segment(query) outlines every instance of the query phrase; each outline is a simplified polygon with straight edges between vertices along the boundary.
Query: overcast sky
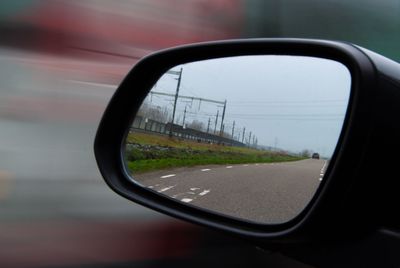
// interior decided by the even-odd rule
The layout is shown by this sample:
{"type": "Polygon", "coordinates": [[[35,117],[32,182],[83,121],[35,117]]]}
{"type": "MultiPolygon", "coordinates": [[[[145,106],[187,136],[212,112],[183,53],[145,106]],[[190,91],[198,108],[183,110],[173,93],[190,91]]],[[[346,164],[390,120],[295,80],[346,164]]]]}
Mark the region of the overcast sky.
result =
{"type": "MultiPolygon", "coordinates": [[[[307,149],[328,157],[332,154],[342,127],[344,116],[346,112],[351,86],[351,77],[347,68],[339,62],[318,58],[294,56],[247,56],[223,58],[196,62],[174,67],[173,71],[183,70],[179,95],[193,96],[227,102],[225,120],[225,132],[232,133],[233,121],[235,121],[234,137],[242,139],[243,128],[246,127],[246,139],[250,132],[258,138],[258,144],[282,149],[297,152],[307,149]]],[[[217,111],[219,112],[217,131],[220,127],[222,108],[220,104],[178,99],[176,123],[182,123],[185,106],[187,110],[185,123],[189,123],[193,120],[198,120],[203,122],[206,127],[210,117],[212,131],[214,130],[217,111]]],[[[157,83],[152,91],[169,93],[174,94],[177,86],[177,75],[166,73],[157,83]]],[[[154,95],[151,99],[152,105],[166,107],[172,111],[173,103],[173,97],[154,95]]]]}

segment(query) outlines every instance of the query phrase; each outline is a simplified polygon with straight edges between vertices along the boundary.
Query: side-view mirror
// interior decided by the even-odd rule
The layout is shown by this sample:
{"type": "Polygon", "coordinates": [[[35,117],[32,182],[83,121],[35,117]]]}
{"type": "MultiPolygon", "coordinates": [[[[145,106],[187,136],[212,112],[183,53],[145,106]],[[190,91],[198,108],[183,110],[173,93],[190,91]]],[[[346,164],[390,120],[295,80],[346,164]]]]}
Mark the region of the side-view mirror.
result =
{"type": "Polygon", "coordinates": [[[396,211],[395,177],[396,155],[400,148],[400,130],[394,117],[400,113],[400,68],[398,64],[372,52],[348,43],[318,40],[292,39],[250,39],[203,43],[174,48],[155,53],[138,62],[121,84],[109,104],[100,124],[95,141],[95,156],[104,179],[113,190],[127,199],[172,216],[274,245],[311,241],[338,241],[361,237],[382,227],[393,219],[390,212],[396,211]]]}
{"type": "Polygon", "coordinates": [[[340,62],[317,57],[290,55],[250,55],[218,58],[191,62],[174,67],[163,74],[149,92],[135,116],[125,140],[124,156],[126,170],[132,181],[172,200],[180,201],[205,210],[245,221],[264,224],[276,224],[289,222],[302,212],[312,199],[324,177],[340,137],[351,91],[351,76],[348,68],[340,62]]]}

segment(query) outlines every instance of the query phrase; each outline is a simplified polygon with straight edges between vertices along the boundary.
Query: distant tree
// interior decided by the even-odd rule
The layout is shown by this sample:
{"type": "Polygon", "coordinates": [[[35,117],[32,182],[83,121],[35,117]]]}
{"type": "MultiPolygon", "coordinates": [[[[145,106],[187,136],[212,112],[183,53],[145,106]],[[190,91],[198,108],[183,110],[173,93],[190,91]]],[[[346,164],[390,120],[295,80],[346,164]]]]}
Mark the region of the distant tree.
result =
{"type": "Polygon", "coordinates": [[[223,137],[231,139],[232,138],[231,133],[230,133],[223,131],[222,136],[223,137]]]}
{"type": "Polygon", "coordinates": [[[187,124],[186,127],[189,128],[194,129],[200,131],[204,131],[206,130],[205,127],[204,123],[198,120],[193,120],[192,122],[187,124]]]}
{"type": "Polygon", "coordinates": [[[168,111],[166,107],[154,106],[150,105],[148,102],[144,102],[141,106],[137,114],[139,116],[163,123],[165,123],[169,121],[169,115],[168,111]]]}
{"type": "Polygon", "coordinates": [[[305,149],[300,152],[300,156],[309,158],[310,156],[311,158],[311,151],[307,149],[305,149]]]}

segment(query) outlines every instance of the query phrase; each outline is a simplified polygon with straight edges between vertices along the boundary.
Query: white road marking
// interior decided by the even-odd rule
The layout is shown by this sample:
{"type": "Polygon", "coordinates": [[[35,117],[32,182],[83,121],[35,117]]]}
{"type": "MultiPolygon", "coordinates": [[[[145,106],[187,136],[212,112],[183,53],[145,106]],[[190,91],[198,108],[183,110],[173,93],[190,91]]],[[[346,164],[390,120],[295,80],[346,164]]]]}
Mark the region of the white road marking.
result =
{"type": "Polygon", "coordinates": [[[319,180],[322,181],[322,177],[320,177],[319,180]]]}
{"type": "Polygon", "coordinates": [[[152,189],[159,186],[161,184],[157,184],[153,186],[148,186],[148,188],[152,189]]]}
{"type": "Polygon", "coordinates": [[[180,200],[183,202],[188,203],[194,200],[189,198],[188,198],[184,198],[180,200]]]}
{"type": "Polygon", "coordinates": [[[257,166],[260,164],[255,164],[257,166]]]}
{"type": "Polygon", "coordinates": [[[324,173],[320,173],[320,176],[324,176],[324,173]]]}
{"type": "Polygon", "coordinates": [[[209,190],[206,190],[202,191],[200,194],[199,192],[199,196],[203,196],[209,193],[211,191],[209,190]]]}
{"type": "Polygon", "coordinates": [[[327,162],[325,159],[323,167],[321,168],[321,172],[322,174],[325,170],[325,166],[326,167],[327,162]]]}
{"type": "Polygon", "coordinates": [[[243,166],[247,167],[249,165],[247,164],[243,165],[243,166]]]}
{"type": "Polygon", "coordinates": [[[189,189],[192,191],[200,190],[200,188],[194,187],[189,189]]]}
{"type": "Polygon", "coordinates": [[[161,178],[165,178],[172,177],[176,176],[176,174],[168,174],[170,175],[166,175],[159,177],[161,178]]]}
{"type": "Polygon", "coordinates": [[[175,185],[171,186],[169,186],[162,189],[157,192],[164,192],[171,189],[175,187],[175,185]]]}
{"type": "Polygon", "coordinates": [[[204,169],[201,169],[201,171],[209,171],[211,169],[206,169],[208,168],[204,169]]]}
{"type": "Polygon", "coordinates": [[[228,166],[225,168],[229,169],[233,167],[232,166],[228,166]]]}

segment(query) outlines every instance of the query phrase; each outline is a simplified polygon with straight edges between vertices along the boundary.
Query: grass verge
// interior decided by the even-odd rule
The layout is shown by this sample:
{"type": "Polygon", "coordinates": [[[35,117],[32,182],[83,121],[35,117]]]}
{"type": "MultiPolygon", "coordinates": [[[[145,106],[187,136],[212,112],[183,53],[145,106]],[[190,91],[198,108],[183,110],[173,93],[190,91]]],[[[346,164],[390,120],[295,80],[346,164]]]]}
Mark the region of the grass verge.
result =
{"type": "Polygon", "coordinates": [[[200,165],[223,164],[267,163],[278,162],[297,161],[305,158],[281,153],[242,147],[226,146],[211,144],[207,144],[175,139],[167,137],[138,133],[128,135],[126,152],[125,156],[130,172],[139,173],[163,169],[182,167],[188,167],[200,165]]]}

